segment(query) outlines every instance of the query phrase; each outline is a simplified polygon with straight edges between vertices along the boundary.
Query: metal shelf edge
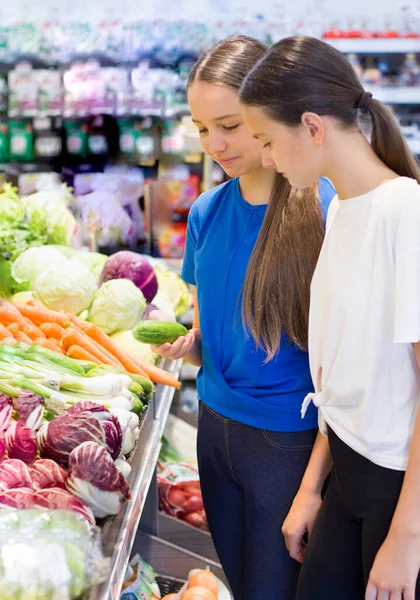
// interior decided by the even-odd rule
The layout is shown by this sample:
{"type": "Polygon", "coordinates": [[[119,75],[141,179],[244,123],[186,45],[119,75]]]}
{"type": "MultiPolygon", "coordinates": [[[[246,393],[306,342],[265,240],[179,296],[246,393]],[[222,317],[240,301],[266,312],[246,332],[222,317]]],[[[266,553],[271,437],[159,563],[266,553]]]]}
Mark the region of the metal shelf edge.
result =
{"type": "MultiPolygon", "coordinates": [[[[156,396],[157,410],[141,456],[140,467],[131,487],[131,499],[121,508],[124,512],[115,542],[111,558],[112,562],[111,572],[107,581],[93,589],[89,596],[89,600],[118,600],[135,537],[145,503],[150,484],[155,470],[161,446],[161,440],[176,389],[166,386],[157,386],[156,396]]],[[[174,376],[179,377],[182,364],[182,360],[177,361],[167,361],[163,367],[174,376]]],[[[103,541],[114,542],[109,539],[103,541]]]]}

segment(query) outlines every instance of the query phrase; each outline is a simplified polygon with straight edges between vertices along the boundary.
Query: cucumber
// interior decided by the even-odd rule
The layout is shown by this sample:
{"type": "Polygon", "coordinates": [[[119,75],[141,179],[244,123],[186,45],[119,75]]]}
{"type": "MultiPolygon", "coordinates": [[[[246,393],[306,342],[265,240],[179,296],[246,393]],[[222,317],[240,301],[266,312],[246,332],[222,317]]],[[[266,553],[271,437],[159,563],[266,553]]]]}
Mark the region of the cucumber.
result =
{"type": "Polygon", "coordinates": [[[160,345],[164,343],[174,343],[178,338],[187,334],[187,329],[181,324],[173,322],[166,322],[155,320],[145,320],[147,321],[142,321],[133,329],[133,335],[136,340],[143,343],[156,345],[160,345]]]}

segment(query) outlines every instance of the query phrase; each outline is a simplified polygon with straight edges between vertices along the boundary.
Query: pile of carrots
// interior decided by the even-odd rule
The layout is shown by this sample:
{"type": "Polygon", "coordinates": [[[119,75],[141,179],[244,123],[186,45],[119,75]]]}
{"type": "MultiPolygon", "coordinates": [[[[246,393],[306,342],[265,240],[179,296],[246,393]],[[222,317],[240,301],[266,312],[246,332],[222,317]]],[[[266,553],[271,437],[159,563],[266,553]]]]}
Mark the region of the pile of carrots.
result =
{"type": "Polygon", "coordinates": [[[148,378],[155,383],[159,383],[179,388],[181,384],[172,375],[147,361],[131,354],[119,346],[105,333],[98,326],[84,321],[74,315],[63,311],[58,312],[47,309],[44,305],[35,299],[31,299],[25,304],[16,306],[6,301],[0,301],[0,343],[12,344],[18,341],[30,344],[36,344],[72,358],[93,362],[99,365],[105,364],[114,366],[130,373],[138,374],[148,378]]]}

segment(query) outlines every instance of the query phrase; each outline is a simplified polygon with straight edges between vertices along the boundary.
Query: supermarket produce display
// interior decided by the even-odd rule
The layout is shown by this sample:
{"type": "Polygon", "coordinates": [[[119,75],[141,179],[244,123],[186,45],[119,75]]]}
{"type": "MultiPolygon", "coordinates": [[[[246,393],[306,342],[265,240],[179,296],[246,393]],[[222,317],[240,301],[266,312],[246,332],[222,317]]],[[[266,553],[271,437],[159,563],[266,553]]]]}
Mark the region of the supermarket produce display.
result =
{"type": "Polygon", "coordinates": [[[135,555],[130,562],[126,574],[120,600],[155,600],[159,599],[166,600],[230,600],[231,597],[225,585],[208,569],[192,569],[188,574],[185,581],[162,577],[158,576],[152,567],[140,555],[135,555]],[[168,588],[174,591],[166,593],[168,588]]]}
{"type": "MultiPolygon", "coordinates": [[[[179,363],[158,366],[150,345],[134,339],[133,330],[142,320],[149,301],[159,303],[158,276],[146,257],[125,251],[109,257],[72,248],[78,224],[68,207],[65,196],[69,190],[21,197],[7,184],[0,200],[1,222],[0,245],[1,290],[0,307],[0,507],[1,553],[0,596],[11,600],[23,598],[79,598],[90,591],[96,598],[116,598],[115,591],[120,589],[148,489],[156,468],[163,430],[175,389],[179,388],[179,363]],[[25,551],[24,572],[17,565],[17,555],[25,551]],[[53,556],[54,572],[47,561],[53,556]]],[[[180,295],[187,311],[191,301],[188,290],[175,274],[165,278],[165,267],[160,266],[160,276],[171,282],[161,294],[179,315],[180,295]]]]}

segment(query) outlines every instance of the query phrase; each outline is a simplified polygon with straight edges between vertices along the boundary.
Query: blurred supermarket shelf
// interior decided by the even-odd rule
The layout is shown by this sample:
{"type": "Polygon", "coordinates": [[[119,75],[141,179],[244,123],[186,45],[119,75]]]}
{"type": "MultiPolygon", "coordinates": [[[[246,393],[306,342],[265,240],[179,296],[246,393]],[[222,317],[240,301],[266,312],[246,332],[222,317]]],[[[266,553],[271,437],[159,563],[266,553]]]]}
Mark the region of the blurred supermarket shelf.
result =
{"type": "Polygon", "coordinates": [[[370,53],[378,54],[393,53],[420,53],[420,38],[355,38],[351,39],[325,39],[325,41],[343,53],[369,54],[370,53]]]}
{"type": "Polygon", "coordinates": [[[416,86],[408,87],[396,87],[370,86],[365,83],[365,88],[372,93],[375,98],[387,104],[408,104],[406,105],[420,104],[420,87],[416,86]]]}
{"type": "Polygon", "coordinates": [[[418,139],[409,139],[407,140],[410,148],[413,153],[420,156],[420,138],[418,139]]]}

